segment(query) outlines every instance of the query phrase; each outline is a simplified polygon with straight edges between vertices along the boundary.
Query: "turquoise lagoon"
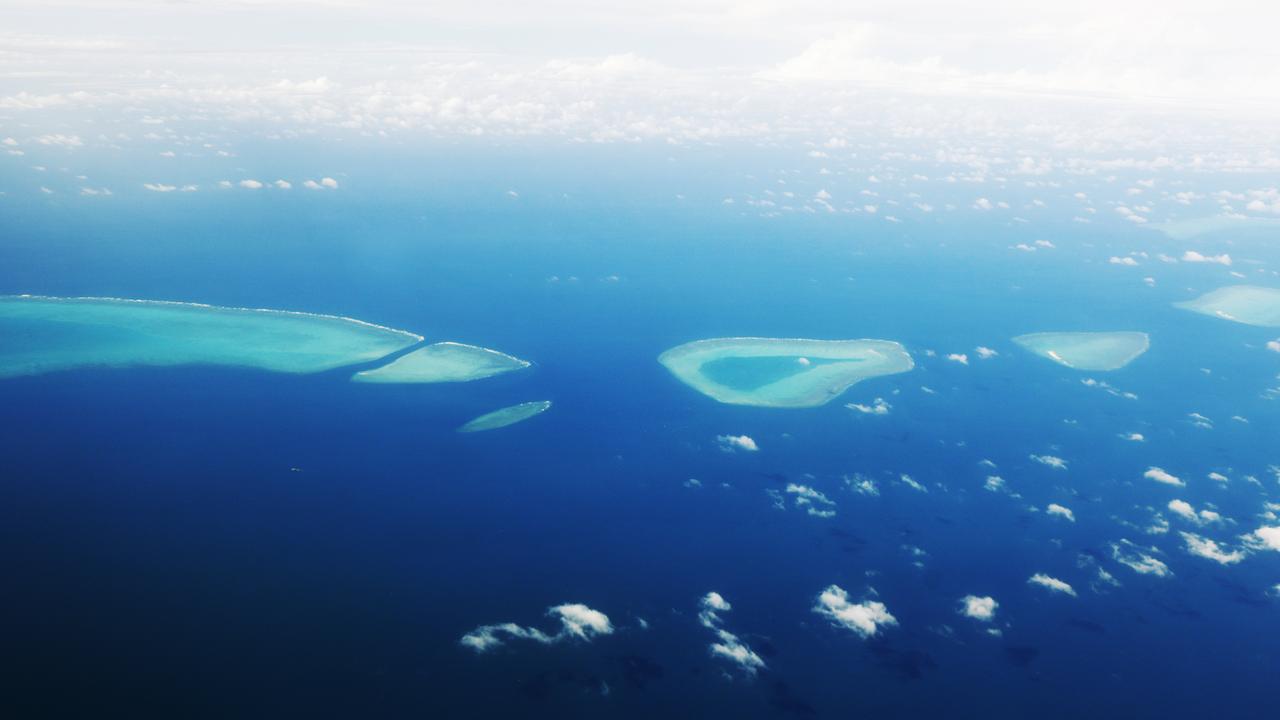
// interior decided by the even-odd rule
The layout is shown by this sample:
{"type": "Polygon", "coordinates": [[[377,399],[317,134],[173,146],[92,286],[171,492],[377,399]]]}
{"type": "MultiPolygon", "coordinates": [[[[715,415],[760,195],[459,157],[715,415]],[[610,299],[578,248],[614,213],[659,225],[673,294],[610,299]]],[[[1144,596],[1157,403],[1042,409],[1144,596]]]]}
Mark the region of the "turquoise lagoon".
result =
{"type": "Polygon", "coordinates": [[[344,317],[277,310],[222,307],[192,303],[108,298],[63,298],[28,296],[0,296],[0,377],[31,375],[89,366],[123,367],[204,364],[249,367],[285,373],[312,373],[377,360],[423,341],[415,334],[344,317]]]}
{"type": "Polygon", "coordinates": [[[1013,338],[1013,342],[1035,354],[1074,369],[1097,371],[1108,371],[1122,368],[1147,351],[1149,347],[1149,337],[1144,332],[1042,332],[1023,335],[1013,338]]]}
{"type": "Polygon", "coordinates": [[[1236,322],[1263,327],[1280,327],[1280,289],[1246,285],[1237,285],[1220,288],[1189,301],[1174,303],[1175,307],[1236,322]]]}
{"type": "Polygon", "coordinates": [[[885,340],[822,340],[743,337],[700,340],[681,345],[664,352],[657,360],[682,382],[721,403],[767,407],[796,408],[820,406],[837,397],[854,384],[873,377],[906,372],[915,367],[912,358],[899,343],[885,340]]]}

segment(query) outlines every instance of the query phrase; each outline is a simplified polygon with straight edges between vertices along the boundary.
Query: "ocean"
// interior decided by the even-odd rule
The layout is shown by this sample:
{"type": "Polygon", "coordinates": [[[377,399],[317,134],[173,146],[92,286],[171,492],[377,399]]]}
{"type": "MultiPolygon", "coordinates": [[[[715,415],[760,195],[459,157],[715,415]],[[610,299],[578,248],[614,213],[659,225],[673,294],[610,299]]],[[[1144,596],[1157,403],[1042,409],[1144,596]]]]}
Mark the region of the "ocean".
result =
{"type": "MultiPolygon", "coordinates": [[[[0,294],[126,297],[332,313],[516,355],[532,368],[467,384],[360,385],[341,370],[302,376],[209,366],[84,369],[0,380],[0,560],[8,717],[906,717],[1269,717],[1280,658],[1280,554],[1244,543],[1277,493],[1277,355],[1263,348],[1277,331],[1201,316],[1171,306],[1227,284],[1277,285],[1275,235],[1220,233],[1180,241],[1110,214],[1084,225],[1065,209],[1024,211],[1026,223],[970,211],[972,188],[931,185],[933,213],[895,211],[888,187],[873,213],[788,212],[821,189],[841,198],[855,181],[780,170],[801,161],[777,147],[672,148],[482,143],[308,145],[303,141],[257,147],[246,176],[334,173],[340,192],[119,192],[113,197],[3,197],[0,294]],[[796,410],[721,405],[679,382],[655,360],[664,350],[696,339],[739,336],[898,340],[917,361],[914,371],[865,381],[823,407],[796,410]],[[1117,372],[1081,372],[1030,354],[1009,341],[1019,333],[1073,331],[1146,331],[1151,350],[1117,372]],[[557,632],[549,607],[578,602],[609,616],[611,633],[547,643],[513,637],[486,653],[459,644],[474,627],[507,622],[557,632]],[[829,585],[884,604],[897,622],[865,638],[813,610],[829,585]],[[718,621],[763,661],[755,673],[708,651],[718,635],[699,619],[700,599],[713,590],[733,605],[718,621]],[[464,421],[502,406],[550,399],[549,412],[491,433],[457,434],[464,421]],[[1140,574],[1114,559],[1122,539],[1151,550],[1170,574],[1140,574]],[[1227,565],[1188,552],[1182,531],[1245,554],[1227,565]],[[787,486],[812,487],[831,501],[834,518],[809,515],[787,486]],[[1190,249],[1231,253],[1233,266],[1159,262],[1190,249]],[[992,621],[961,616],[959,599],[970,594],[999,601],[992,621]],[[1185,521],[1166,507],[1178,498],[1225,519],[1185,521]],[[1039,572],[1070,583],[1074,597],[1028,583],[1039,572]],[[720,435],[749,435],[759,451],[726,450],[720,435]],[[1185,480],[1181,488],[1143,478],[1155,466],[1185,480]],[[881,398],[891,409],[881,416],[844,407],[881,398]],[[1072,521],[1045,512],[1051,502],[1072,510],[1072,521]],[[871,480],[879,494],[857,493],[857,480],[871,480]],[[1136,252],[1138,268],[1108,262],[1136,252]],[[1059,470],[1031,456],[1063,458],[1059,470]],[[1152,534],[1156,513],[1170,526],[1152,534]]],[[[1068,189],[1010,187],[1008,197],[1071,197],[1068,189]]],[[[108,178],[116,158],[104,153],[86,162],[108,178]]]]}

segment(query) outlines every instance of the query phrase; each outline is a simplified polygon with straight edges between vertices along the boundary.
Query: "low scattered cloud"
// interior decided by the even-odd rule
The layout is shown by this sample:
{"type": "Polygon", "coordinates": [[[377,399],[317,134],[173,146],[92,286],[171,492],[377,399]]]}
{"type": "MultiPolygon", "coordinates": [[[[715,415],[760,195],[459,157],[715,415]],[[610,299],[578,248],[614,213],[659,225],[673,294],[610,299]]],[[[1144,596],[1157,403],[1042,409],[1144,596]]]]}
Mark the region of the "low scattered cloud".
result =
{"type": "Polygon", "coordinates": [[[1143,477],[1164,484],[1181,487],[1186,483],[1179,478],[1158,467],[1153,466],[1143,473],[1143,477]]]}
{"type": "Polygon", "coordinates": [[[607,615],[581,604],[572,603],[550,607],[546,614],[560,621],[560,629],[553,634],[534,628],[511,623],[480,626],[460,638],[460,644],[479,653],[487,652],[505,644],[505,640],[516,639],[528,640],[543,644],[553,644],[566,641],[590,641],[600,636],[612,634],[614,629],[607,615]]]}
{"type": "Polygon", "coordinates": [[[746,435],[719,435],[716,439],[721,449],[726,452],[734,452],[738,451],[751,452],[755,452],[759,451],[759,447],[755,441],[750,437],[746,435]]]}
{"type": "Polygon", "coordinates": [[[1052,516],[1056,516],[1061,517],[1071,522],[1075,522],[1075,517],[1073,511],[1061,505],[1054,503],[1050,503],[1046,509],[1046,513],[1052,516]]]}
{"type": "Polygon", "coordinates": [[[886,415],[890,413],[892,406],[882,398],[878,397],[870,404],[848,403],[846,407],[864,414],[877,415],[886,415]]]}
{"type": "Polygon", "coordinates": [[[1184,540],[1186,551],[1195,556],[1211,560],[1223,565],[1231,565],[1241,562],[1246,556],[1246,552],[1242,550],[1228,550],[1215,541],[1197,534],[1183,531],[1179,533],[1184,540]]]}
{"type": "Polygon", "coordinates": [[[1050,455],[1037,455],[1033,454],[1029,456],[1031,460],[1057,470],[1066,470],[1068,466],[1067,461],[1059,457],[1050,455]]]}
{"type": "Polygon", "coordinates": [[[982,596],[968,595],[960,599],[959,613],[966,617],[985,622],[989,622],[993,620],[999,604],[995,599],[989,596],[982,596]]]}
{"type": "Polygon", "coordinates": [[[1036,573],[1029,578],[1028,583],[1039,586],[1056,593],[1065,594],[1074,597],[1078,595],[1071,585],[1061,580],[1042,573],[1036,573]]]}
{"type": "Polygon", "coordinates": [[[1204,525],[1223,521],[1221,515],[1215,511],[1204,509],[1197,512],[1190,503],[1180,499],[1175,499],[1168,503],[1167,508],[1176,516],[1197,525],[1204,525]]]}
{"type": "Polygon", "coordinates": [[[719,593],[712,591],[699,600],[699,621],[702,625],[715,633],[717,639],[710,644],[709,649],[712,656],[732,662],[745,674],[752,676],[767,666],[762,658],[737,636],[723,628],[721,614],[730,611],[733,607],[719,593]]]}
{"type": "Polygon", "coordinates": [[[1276,551],[1280,552],[1280,526],[1262,526],[1255,530],[1248,536],[1246,536],[1246,540],[1254,549],[1276,551]]]}
{"type": "Polygon", "coordinates": [[[851,631],[865,639],[875,636],[882,628],[896,626],[898,622],[882,602],[869,600],[858,603],[850,602],[848,593],[837,585],[833,584],[820,593],[813,608],[814,612],[828,619],[832,624],[851,631]]]}
{"type": "Polygon", "coordinates": [[[785,488],[785,492],[793,496],[796,507],[805,509],[809,515],[819,517],[827,518],[836,516],[835,508],[836,504],[823,493],[811,487],[790,482],[785,488]]]}
{"type": "Polygon", "coordinates": [[[1226,266],[1232,265],[1232,259],[1228,254],[1212,255],[1205,255],[1197,251],[1191,250],[1187,250],[1180,259],[1185,262],[1196,263],[1205,263],[1218,264],[1226,266]]]}
{"type": "Polygon", "coordinates": [[[1152,553],[1159,552],[1152,548],[1143,548],[1124,538],[1119,541],[1111,544],[1111,553],[1114,560],[1140,574],[1162,577],[1173,576],[1167,564],[1155,557],[1152,553]]]}

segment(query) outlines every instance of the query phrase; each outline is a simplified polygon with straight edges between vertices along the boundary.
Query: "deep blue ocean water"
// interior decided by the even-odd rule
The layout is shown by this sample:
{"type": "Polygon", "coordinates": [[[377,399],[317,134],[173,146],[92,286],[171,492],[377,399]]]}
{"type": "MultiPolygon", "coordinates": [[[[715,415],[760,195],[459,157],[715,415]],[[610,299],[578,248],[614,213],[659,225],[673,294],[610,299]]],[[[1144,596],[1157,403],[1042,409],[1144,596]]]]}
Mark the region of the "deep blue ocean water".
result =
{"type": "MultiPolygon", "coordinates": [[[[353,385],[342,371],[302,377],[223,368],[93,369],[0,381],[0,587],[9,717],[989,717],[1269,717],[1280,664],[1280,603],[1267,593],[1280,579],[1280,554],[1260,552],[1229,568],[1185,553],[1176,532],[1148,537],[1140,528],[1172,498],[1215,507],[1238,524],[1204,533],[1227,543],[1256,527],[1264,499],[1275,497],[1280,413],[1263,391],[1277,385],[1278,357],[1259,348],[1276,333],[1179,311],[1169,304],[1235,281],[1222,268],[1184,265],[1109,267],[1106,257],[1135,250],[1180,254],[1187,244],[1117,222],[1085,227],[1059,212],[1022,226],[959,213],[889,222],[846,216],[761,217],[719,200],[758,185],[729,154],[641,161],[628,150],[542,148],[493,152],[415,147],[399,158],[334,149],[350,169],[331,195],[208,193],[6,202],[0,258],[0,293],[137,297],[342,314],[449,340],[491,347],[534,361],[532,370],[473,383],[416,387],[353,385]],[[655,360],[660,351],[697,338],[739,336],[897,339],[917,358],[914,372],[867,381],[821,409],[777,410],[720,405],[677,382],[655,360]],[[1151,351],[1120,372],[1082,374],[1019,351],[1008,338],[1037,330],[1134,330],[1151,333],[1151,351]],[[475,626],[509,621],[555,630],[546,607],[579,601],[609,615],[617,631],[590,643],[512,643],[481,656],[457,644],[475,626]],[[861,599],[873,589],[900,624],[866,641],[811,612],[817,593],[834,582],[861,599]],[[707,652],[713,635],[697,622],[698,598],[714,589],[734,604],[724,620],[769,666],[752,679],[707,652]],[[500,431],[459,436],[457,425],[502,405],[552,399],[549,413],[500,431]],[[1122,538],[1161,548],[1173,578],[1143,577],[1111,561],[1107,544],[1122,538]],[[830,520],[775,509],[771,495],[791,481],[821,489],[839,506],[830,520]],[[1000,638],[955,611],[959,597],[994,595],[1000,638]],[[1053,595],[1026,583],[1038,571],[1072,582],[1080,597],[1053,595]],[[880,483],[878,498],[851,493],[841,478],[860,472],[880,483]],[[750,435],[759,453],[722,453],[717,435],[750,435]],[[894,406],[887,416],[858,415],[842,406],[882,397],[894,406]],[[1142,480],[1151,465],[1188,479],[1182,490],[1142,480]],[[1054,501],[1075,510],[1073,525],[1028,510],[1054,501]],[[1091,589],[1094,556],[1123,584],[1091,589]],[[1058,472],[1030,460],[1031,453],[1064,457],[1070,468],[1058,472]],[[1092,376],[1139,397],[1133,401],[1081,383],[1092,376]],[[1057,247],[1025,254],[1011,245],[1047,238],[1057,247]],[[1022,499],[982,489],[995,473],[1022,499]],[[929,489],[923,494],[893,480],[905,472],[929,489]],[[1213,430],[1194,427],[1190,412],[1213,418],[1213,430]],[[979,344],[1001,355],[978,361],[979,344]],[[944,357],[968,352],[967,367],[944,357]]],[[[1212,237],[1194,244],[1275,267],[1280,255],[1271,238],[1212,237]]],[[[285,160],[302,167],[314,156],[263,154],[261,175],[285,160]]]]}

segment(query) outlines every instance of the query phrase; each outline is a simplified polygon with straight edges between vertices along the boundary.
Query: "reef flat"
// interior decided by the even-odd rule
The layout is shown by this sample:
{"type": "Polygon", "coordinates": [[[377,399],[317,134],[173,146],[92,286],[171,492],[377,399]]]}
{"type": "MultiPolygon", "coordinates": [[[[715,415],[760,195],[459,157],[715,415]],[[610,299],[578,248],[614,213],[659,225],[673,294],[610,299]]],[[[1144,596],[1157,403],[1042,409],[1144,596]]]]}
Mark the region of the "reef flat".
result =
{"type": "Polygon", "coordinates": [[[383,383],[421,383],[466,382],[524,369],[530,366],[529,362],[491,349],[452,342],[440,342],[415,350],[385,365],[356,373],[351,379],[356,382],[383,383]]]}
{"type": "Polygon", "coordinates": [[[0,296],[0,377],[31,375],[85,367],[171,366],[201,364],[257,368],[276,372],[311,373],[374,361],[423,341],[415,334],[340,316],[262,309],[222,307],[192,303],[88,297],[65,298],[26,296],[0,296]]]}
{"type": "Polygon", "coordinates": [[[1108,371],[1122,368],[1144,353],[1149,347],[1149,337],[1143,332],[1042,332],[1023,335],[1013,338],[1013,342],[1035,354],[1052,360],[1062,365],[1079,370],[1108,371]]]}
{"type": "Polygon", "coordinates": [[[1220,288],[1189,301],[1174,303],[1175,307],[1236,322],[1263,327],[1280,327],[1280,289],[1246,285],[1237,285],[1220,288]]]}
{"type": "Polygon", "coordinates": [[[681,345],[662,353],[658,359],[677,379],[712,399],[728,404],[784,408],[818,407],[837,397],[854,384],[870,378],[909,371],[915,366],[912,358],[900,344],[892,341],[868,339],[850,340],[820,340],[741,337],[700,340],[681,345]]]}
{"type": "Polygon", "coordinates": [[[1214,216],[1152,224],[1150,228],[1161,232],[1174,240],[1184,240],[1203,235],[1230,232],[1245,232],[1251,234],[1280,231],[1280,219],[1237,215],[1219,215],[1214,216]]]}
{"type": "Polygon", "coordinates": [[[493,430],[511,425],[528,419],[544,412],[551,407],[551,401],[533,401],[502,408],[475,418],[461,426],[457,431],[465,433],[493,430]]]}

